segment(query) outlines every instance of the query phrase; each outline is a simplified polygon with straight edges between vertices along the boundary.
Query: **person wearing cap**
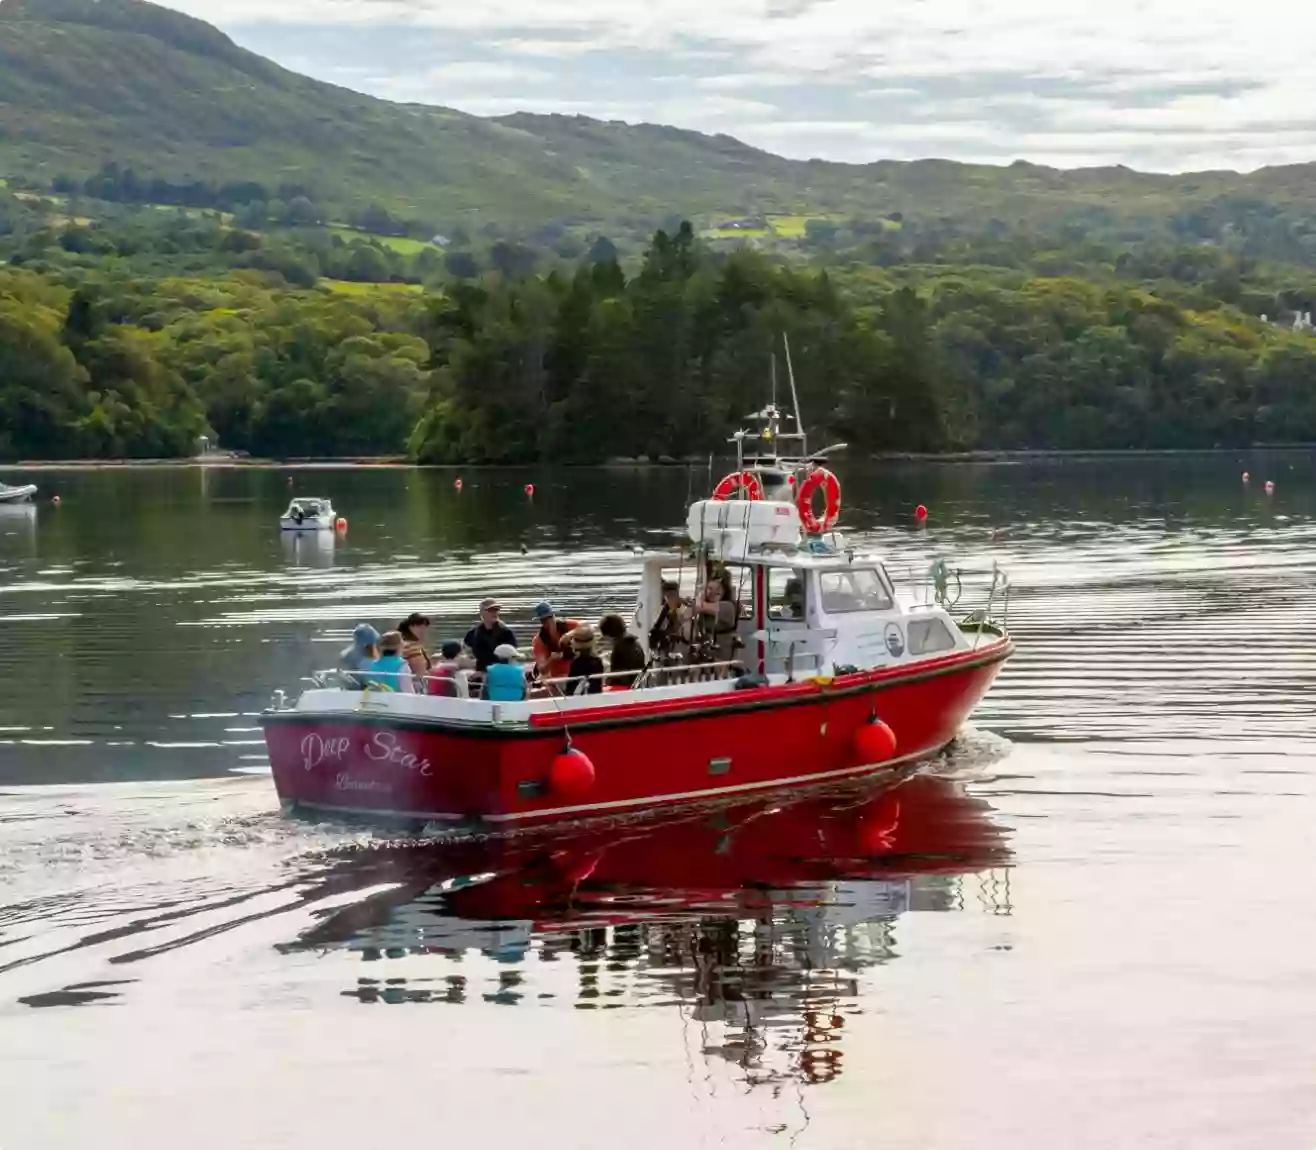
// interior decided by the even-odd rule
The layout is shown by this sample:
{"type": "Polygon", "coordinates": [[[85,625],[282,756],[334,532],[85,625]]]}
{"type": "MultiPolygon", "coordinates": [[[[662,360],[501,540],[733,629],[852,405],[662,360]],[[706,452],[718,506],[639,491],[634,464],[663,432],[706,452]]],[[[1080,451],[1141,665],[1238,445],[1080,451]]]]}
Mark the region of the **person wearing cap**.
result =
{"type": "Polygon", "coordinates": [[[541,681],[559,679],[565,676],[571,660],[571,652],[563,646],[563,638],[578,626],[577,622],[557,618],[556,613],[550,603],[542,602],[536,606],[534,613],[539,623],[539,629],[532,643],[532,652],[536,669],[541,681]]]}
{"type": "Polygon", "coordinates": [[[605,681],[602,677],[606,672],[606,666],[596,652],[597,634],[592,626],[587,624],[576,628],[565,637],[563,642],[573,653],[568,673],[570,677],[565,685],[565,693],[569,695],[602,693],[605,681]]]}
{"type": "Polygon", "coordinates": [[[486,598],[479,605],[480,622],[465,635],[464,644],[474,657],[477,671],[483,674],[495,660],[495,650],[500,646],[505,645],[517,648],[516,638],[513,632],[501,622],[501,607],[496,599],[486,598]]]}
{"type": "Polygon", "coordinates": [[[338,661],[338,669],[346,673],[346,677],[351,684],[359,690],[364,684],[355,673],[367,670],[379,655],[377,645],[380,640],[380,633],[368,623],[360,623],[355,627],[352,637],[352,643],[341,652],[338,661]]]}
{"type": "Polygon", "coordinates": [[[440,652],[440,658],[434,662],[425,680],[428,694],[432,696],[469,698],[468,673],[469,659],[463,659],[463,644],[456,639],[443,642],[440,652]]]}
{"type": "Polygon", "coordinates": [[[521,652],[513,644],[500,644],[493,652],[494,661],[489,664],[485,674],[481,697],[487,701],[500,702],[522,701],[526,699],[528,690],[521,652]]]}
{"type": "Polygon", "coordinates": [[[379,643],[380,657],[373,662],[367,670],[357,673],[356,677],[361,680],[367,688],[411,694],[415,693],[412,673],[402,655],[405,639],[399,631],[391,631],[381,637],[379,643]]]}

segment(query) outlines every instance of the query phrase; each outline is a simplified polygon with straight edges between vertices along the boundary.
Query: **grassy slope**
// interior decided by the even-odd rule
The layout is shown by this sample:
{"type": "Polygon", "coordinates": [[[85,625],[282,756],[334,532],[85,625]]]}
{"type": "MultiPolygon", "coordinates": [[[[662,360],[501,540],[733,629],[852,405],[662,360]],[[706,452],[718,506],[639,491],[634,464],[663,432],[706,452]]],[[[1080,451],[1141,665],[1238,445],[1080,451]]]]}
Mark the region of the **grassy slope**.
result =
{"type": "Polygon", "coordinates": [[[1102,212],[1137,227],[1230,193],[1316,207],[1316,165],[1271,169],[1246,177],[1226,172],[1163,177],[1114,168],[1064,172],[1022,163],[1003,168],[930,161],[857,165],[787,161],[730,139],[651,125],[631,126],[572,117],[519,114],[491,121],[445,109],[393,104],[297,75],[240,48],[210,26],[139,0],[0,0],[0,172],[48,178],[59,172],[87,176],[108,159],[130,162],[142,175],[307,183],[328,205],[344,208],[377,201],[393,211],[423,215],[438,222],[629,221],[642,228],[670,214],[765,213],[787,218],[842,213],[966,219],[1040,225],[1102,212]]]}

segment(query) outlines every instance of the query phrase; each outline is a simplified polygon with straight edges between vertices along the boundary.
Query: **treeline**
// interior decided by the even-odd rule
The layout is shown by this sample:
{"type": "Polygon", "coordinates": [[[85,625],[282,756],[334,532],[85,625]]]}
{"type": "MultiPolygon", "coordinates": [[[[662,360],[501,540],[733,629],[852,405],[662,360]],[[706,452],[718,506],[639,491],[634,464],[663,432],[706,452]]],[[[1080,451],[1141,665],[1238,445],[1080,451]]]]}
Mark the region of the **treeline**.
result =
{"type": "MultiPolygon", "coordinates": [[[[1257,320],[1211,293],[1263,291],[1258,269],[1233,266],[1237,284],[1202,266],[1193,282],[1169,281],[1165,291],[1103,273],[1099,280],[980,265],[812,268],[778,262],[754,251],[710,252],[687,225],[659,234],[629,275],[602,244],[574,269],[541,275],[491,271],[426,292],[363,286],[349,293],[297,286],[296,274],[272,265],[172,276],[141,274],[139,262],[62,249],[67,262],[16,252],[23,265],[0,271],[0,457],[140,457],[190,454],[201,435],[262,457],[409,454],[425,463],[587,462],[721,451],[727,436],[766,399],[773,350],[789,335],[803,412],[814,436],[847,440],[856,451],[988,448],[1202,447],[1316,440],[1316,336],[1257,320]]],[[[1300,279],[1269,294],[1306,291],[1300,279]]]]}
{"type": "MultiPolygon", "coordinates": [[[[139,176],[132,167],[108,160],[95,175],[84,180],[67,174],[58,174],[52,179],[48,190],[59,196],[81,196],[108,203],[163,205],[232,213],[245,228],[267,225],[306,226],[326,222],[329,213],[320,205],[313,189],[301,183],[285,182],[272,187],[252,180],[174,182],[158,176],[139,176]]],[[[364,231],[386,236],[428,238],[437,232],[433,222],[397,215],[375,203],[349,212],[345,222],[364,231]]]]}
{"type": "Polygon", "coordinates": [[[87,281],[74,290],[37,273],[0,270],[0,458],[138,458],[187,456],[196,452],[199,435],[263,456],[368,455],[399,452],[422,412],[428,389],[428,345],[409,330],[415,323],[413,299],[379,291],[368,297],[292,291],[257,272],[235,273],[221,280],[87,281]]]}

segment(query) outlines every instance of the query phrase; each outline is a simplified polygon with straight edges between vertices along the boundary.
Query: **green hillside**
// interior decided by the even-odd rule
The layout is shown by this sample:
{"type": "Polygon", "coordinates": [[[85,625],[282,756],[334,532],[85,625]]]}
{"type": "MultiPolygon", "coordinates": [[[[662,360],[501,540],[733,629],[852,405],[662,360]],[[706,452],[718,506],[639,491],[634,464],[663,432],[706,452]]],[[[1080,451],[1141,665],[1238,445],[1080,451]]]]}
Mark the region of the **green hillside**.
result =
{"type": "Polygon", "coordinates": [[[322,204],[342,213],[374,201],[398,215],[446,223],[617,225],[619,230],[642,231],[661,219],[727,213],[903,216],[973,228],[1085,230],[1109,239],[1137,238],[1166,231],[1187,239],[1218,239],[1228,226],[1268,227],[1276,216],[1283,234],[1305,236],[1307,217],[1316,215],[1316,166],[1305,165],[1240,174],[1149,175],[1118,168],[1065,172],[1024,163],[998,167],[931,161],[861,165],[788,161],[730,139],[654,125],[631,126],[572,117],[517,114],[492,121],[441,108],[390,103],[297,75],[235,45],[226,35],[202,22],[139,0],[0,0],[0,175],[47,183],[60,174],[83,180],[112,160],[148,179],[300,185],[322,204]]]}

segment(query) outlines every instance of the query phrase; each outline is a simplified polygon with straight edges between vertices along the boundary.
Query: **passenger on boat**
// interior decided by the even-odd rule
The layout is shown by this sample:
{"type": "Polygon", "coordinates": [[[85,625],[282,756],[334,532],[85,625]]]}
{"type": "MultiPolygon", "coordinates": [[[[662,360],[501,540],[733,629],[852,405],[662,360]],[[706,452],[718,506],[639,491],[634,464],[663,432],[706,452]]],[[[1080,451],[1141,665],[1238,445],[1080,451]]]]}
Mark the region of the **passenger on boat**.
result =
{"type": "Polygon", "coordinates": [[[606,666],[596,652],[597,634],[592,626],[587,624],[573,630],[566,638],[574,654],[568,672],[570,677],[565,685],[565,693],[570,695],[602,693],[605,681],[600,677],[606,673],[606,666]]]}
{"type": "Polygon", "coordinates": [[[601,619],[599,629],[604,638],[610,641],[611,647],[609,669],[612,674],[607,681],[607,688],[631,689],[647,666],[647,656],[638,638],[628,632],[624,619],[620,615],[610,614],[601,619]],[[616,672],[636,672],[623,677],[616,672]]]}
{"type": "Polygon", "coordinates": [[[805,602],[803,585],[800,579],[792,577],[786,583],[784,595],[784,604],[777,616],[783,621],[801,621],[805,619],[805,602]]]}
{"type": "Polygon", "coordinates": [[[344,672],[347,680],[358,690],[364,685],[354,673],[366,670],[379,656],[377,645],[380,639],[380,633],[368,623],[360,623],[354,629],[351,644],[339,654],[338,669],[344,672]]]}
{"type": "Polygon", "coordinates": [[[729,662],[734,657],[739,610],[735,600],[729,573],[723,570],[720,575],[710,579],[695,607],[696,615],[696,640],[705,645],[712,643],[713,662],[729,662]]]}
{"type": "Polygon", "coordinates": [[[440,654],[440,659],[433,664],[425,680],[428,694],[432,696],[469,698],[469,671],[474,662],[463,656],[463,644],[457,640],[448,640],[443,643],[440,654]]]}
{"type": "Polygon", "coordinates": [[[650,632],[650,646],[656,653],[666,655],[683,653],[686,645],[683,634],[690,617],[690,607],[680,595],[679,584],[674,581],[666,580],[662,582],[663,604],[656,621],[650,632]]]}
{"type": "Polygon", "coordinates": [[[422,680],[433,664],[433,660],[423,645],[432,621],[425,615],[414,612],[398,625],[398,630],[404,641],[401,655],[418,681],[422,680]]]}
{"type": "Polygon", "coordinates": [[[528,690],[521,652],[512,644],[500,644],[493,653],[494,661],[489,664],[485,673],[481,696],[484,700],[498,702],[521,701],[527,698],[528,690]]]}
{"type": "Polygon", "coordinates": [[[563,647],[563,639],[580,625],[576,622],[557,618],[553,608],[548,602],[541,602],[535,609],[535,615],[541,626],[532,643],[532,651],[537,672],[541,681],[560,679],[566,675],[571,659],[571,652],[563,647]]]}
{"type": "Polygon", "coordinates": [[[463,642],[475,659],[476,671],[483,673],[495,660],[495,652],[498,647],[506,645],[516,649],[516,639],[514,633],[502,623],[500,615],[501,608],[496,599],[486,598],[479,604],[480,622],[467,633],[463,642]]]}
{"type": "Polygon", "coordinates": [[[393,631],[384,634],[379,641],[380,657],[373,662],[368,669],[355,675],[367,688],[411,694],[415,693],[413,676],[402,655],[404,640],[400,632],[393,631]]]}

